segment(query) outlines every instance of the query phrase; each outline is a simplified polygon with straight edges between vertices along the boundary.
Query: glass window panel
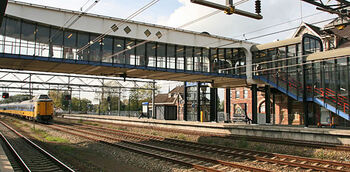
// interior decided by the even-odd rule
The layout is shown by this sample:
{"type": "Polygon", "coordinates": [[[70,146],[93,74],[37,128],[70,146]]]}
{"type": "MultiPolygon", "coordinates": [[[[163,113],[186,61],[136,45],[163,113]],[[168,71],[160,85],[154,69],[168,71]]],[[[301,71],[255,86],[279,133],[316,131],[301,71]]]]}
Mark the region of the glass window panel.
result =
{"type": "Polygon", "coordinates": [[[19,20],[17,19],[8,18],[6,22],[6,38],[5,53],[19,54],[20,50],[20,25],[21,25],[19,20]]]}
{"type": "Polygon", "coordinates": [[[6,36],[9,37],[19,39],[20,37],[20,21],[18,19],[8,18],[6,22],[6,36]]]}
{"type": "Polygon", "coordinates": [[[159,43],[158,42],[157,49],[157,67],[160,68],[165,68],[166,66],[166,57],[165,44],[159,43]]]}
{"type": "Polygon", "coordinates": [[[315,52],[316,48],[316,40],[314,39],[310,39],[310,50],[311,52],[315,52]]]}
{"type": "MultiPolygon", "coordinates": [[[[55,28],[51,28],[51,40],[50,49],[52,49],[53,55],[53,57],[58,58],[62,58],[63,56],[63,46],[62,48],[63,42],[63,31],[59,29],[55,28]]],[[[50,51],[51,53],[51,50],[50,51]]]]}
{"type": "Polygon", "coordinates": [[[219,66],[218,65],[218,57],[217,53],[218,49],[217,48],[214,48],[210,49],[210,55],[211,53],[210,61],[212,62],[211,65],[211,72],[217,73],[218,71],[219,66]]]}
{"type": "MultiPolygon", "coordinates": [[[[98,41],[91,45],[90,48],[90,59],[88,60],[93,61],[100,62],[101,60],[102,53],[101,50],[102,40],[98,40],[98,41]]],[[[93,34],[95,35],[90,35],[90,40],[95,40],[98,35],[93,34]]]]}
{"type": "Polygon", "coordinates": [[[240,92],[241,91],[237,90],[235,92],[235,98],[238,99],[240,98],[240,92]]]}
{"type": "Polygon", "coordinates": [[[76,39],[77,35],[76,32],[72,31],[65,31],[64,34],[64,58],[69,59],[76,59],[76,43],[76,39]]]}
{"type": "Polygon", "coordinates": [[[131,49],[131,47],[135,45],[135,41],[130,39],[126,39],[126,49],[127,49],[129,50],[125,52],[125,60],[126,64],[133,65],[137,64],[136,63],[135,58],[135,49],[131,49]]]}
{"type": "Polygon", "coordinates": [[[175,45],[172,45],[168,44],[167,47],[167,61],[168,59],[167,64],[168,68],[173,69],[175,69],[175,55],[176,51],[175,49],[175,45]]]}
{"type": "Polygon", "coordinates": [[[194,51],[193,47],[186,47],[186,70],[193,70],[193,63],[194,65],[193,56],[193,49],[194,51]]]}
{"type": "Polygon", "coordinates": [[[114,63],[120,64],[124,64],[125,62],[125,53],[119,53],[125,49],[124,40],[124,38],[120,38],[116,37],[118,38],[114,38],[114,54],[118,53],[117,54],[117,55],[113,57],[114,59],[114,63]]]}
{"type": "Polygon", "coordinates": [[[225,60],[226,58],[225,63],[225,69],[228,69],[229,70],[224,70],[223,72],[227,74],[229,73],[232,74],[232,69],[229,69],[227,68],[232,68],[232,63],[233,65],[232,61],[233,57],[232,49],[225,49],[225,53],[226,55],[225,60]]]}
{"type": "Polygon", "coordinates": [[[209,49],[207,48],[203,48],[203,51],[202,64],[203,62],[202,67],[202,72],[209,72],[209,49]]]}
{"type": "Polygon", "coordinates": [[[37,56],[40,56],[49,57],[49,54],[53,54],[54,53],[49,53],[50,47],[49,49],[49,44],[50,28],[45,26],[39,25],[38,24],[36,31],[36,48],[37,50],[35,52],[37,56]]]}
{"type": "Polygon", "coordinates": [[[156,67],[156,52],[157,48],[155,43],[154,42],[150,42],[146,44],[147,48],[147,54],[148,62],[148,66],[152,67],[156,67]]]}
{"type": "Polygon", "coordinates": [[[194,70],[197,71],[201,71],[201,70],[202,62],[201,64],[202,58],[202,48],[195,47],[197,48],[195,48],[194,57],[194,70]]]}
{"type": "Polygon", "coordinates": [[[317,40],[316,45],[316,52],[320,52],[321,50],[321,43],[322,45],[321,41],[317,40]]]}
{"type": "Polygon", "coordinates": [[[111,56],[113,52],[113,38],[111,37],[105,36],[107,37],[104,37],[102,45],[102,62],[111,63],[113,62],[113,57],[111,57],[111,56]]]}
{"type": "Polygon", "coordinates": [[[145,49],[145,44],[143,44],[141,43],[145,41],[137,41],[137,44],[141,44],[140,45],[136,47],[136,65],[145,66],[149,65],[148,64],[148,59],[146,57],[145,52],[146,54],[145,49]]]}
{"type": "Polygon", "coordinates": [[[184,46],[177,46],[176,52],[177,56],[176,69],[184,70],[184,46]]]}
{"type": "Polygon", "coordinates": [[[35,54],[34,49],[35,51],[35,37],[36,29],[35,25],[31,23],[23,22],[22,24],[21,39],[21,43],[20,54],[29,55],[33,55],[35,54]]]}
{"type": "Polygon", "coordinates": [[[0,27],[0,52],[4,52],[5,50],[4,51],[5,45],[5,27],[6,27],[5,25],[7,17],[4,17],[2,23],[0,27]]]}
{"type": "Polygon", "coordinates": [[[350,85],[349,87],[348,83],[349,77],[350,77],[348,72],[347,69],[347,59],[345,58],[341,58],[337,60],[337,63],[339,75],[340,81],[339,79],[338,101],[340,104],[342,111],[344,111],[344,108],[345,104],[350,104],[349,100],[348,99],[348,93],[350,85]]]}
{"type": "Polygon", "coordinates": [[[245,64],[246,66],[246,60],[245,53],[243,49],[235,49],[233,50],[235,55],[235,51],[237,51],[237,60],[236,64],[238,64],[237,67],[238,67],[237,70],[237,74],[245,74],[246,69],[245,64]]]}
{"type": "MultiPolygon", "coordinates": [[[[78,47],[81,48],[85,46],[85,45],[89,43],[89,34],[84,32],[79,32],[78,35],[78,47]]],[[[78,54],[78,60],[83,60],[88,61],[89,59],[89,52],[90,48],[91,47],[87,48],[78,54]]]]}
{"type": "Polygon", "coordinates": [[[218,55],[218,61],[219,71],[217,72],[222,73],[223,73],[225,72],[220,69],[223,69],[228,68],[225,66],[229,66],[225,63],[227,63],[225,57],[225,49],[219,49],[218,52],[219,50],[218,55]]]}
{"type": "Polygon", "coordinates": [[[243,95],[244,93],[243,98],[248,98],[248,90],[244,90],[243,93],[243,95]]]}
{"type": "Polygon", "coordinates": [[[310,52],[311,47],[310,46],[310,38],[306,37],[305,39],[304,37],[304,43],[303,41],[304,45],[304,52],[305,50],[304,54],[309,54],[310,52]]]}

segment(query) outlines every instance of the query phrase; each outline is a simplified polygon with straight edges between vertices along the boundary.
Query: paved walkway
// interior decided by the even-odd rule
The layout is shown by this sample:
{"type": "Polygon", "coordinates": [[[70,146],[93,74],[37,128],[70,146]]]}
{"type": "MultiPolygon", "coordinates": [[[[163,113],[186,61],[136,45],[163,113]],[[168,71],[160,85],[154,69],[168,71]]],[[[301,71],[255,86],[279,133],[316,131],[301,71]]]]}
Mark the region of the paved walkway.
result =
{"type": "Polygon", "coordinates": [[[7,156],[4,151],[1,145],[0,148],[0,172],[12,172],[14,171],[7,157],[7,156]]]}

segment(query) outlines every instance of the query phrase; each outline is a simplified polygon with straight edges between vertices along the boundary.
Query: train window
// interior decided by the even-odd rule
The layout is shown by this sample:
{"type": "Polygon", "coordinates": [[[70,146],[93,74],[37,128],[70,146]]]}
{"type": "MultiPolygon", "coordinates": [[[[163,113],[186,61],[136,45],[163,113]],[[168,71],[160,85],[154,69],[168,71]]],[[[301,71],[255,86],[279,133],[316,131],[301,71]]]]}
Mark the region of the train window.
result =
{"type": "Polygon", "coordinates": [[[39,99],[49,99],[48,95],[41,95],[40,94],[39,99]]]}

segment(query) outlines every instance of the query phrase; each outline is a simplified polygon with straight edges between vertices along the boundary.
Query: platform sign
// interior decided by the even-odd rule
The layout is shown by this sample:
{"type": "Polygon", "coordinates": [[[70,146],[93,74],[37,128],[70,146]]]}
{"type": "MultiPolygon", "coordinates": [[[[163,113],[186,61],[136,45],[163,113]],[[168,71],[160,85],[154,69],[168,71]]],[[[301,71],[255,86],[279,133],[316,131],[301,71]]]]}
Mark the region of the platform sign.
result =
{"type": "Polygon", "coordinates": [[[143,102],[142,105],[142,113],[144,114],[148,114],[149,112],[149,103],[147,102],[143,102]]]}

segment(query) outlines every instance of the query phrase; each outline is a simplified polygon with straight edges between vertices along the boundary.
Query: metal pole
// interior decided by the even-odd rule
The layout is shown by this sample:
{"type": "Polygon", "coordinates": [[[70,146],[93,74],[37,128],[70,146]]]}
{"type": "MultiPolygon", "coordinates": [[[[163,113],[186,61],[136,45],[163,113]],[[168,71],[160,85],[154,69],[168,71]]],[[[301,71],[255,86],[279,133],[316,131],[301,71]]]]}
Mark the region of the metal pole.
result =
{"type": "Polygon", "coordinates": [[[266,123],[270,123],[271,121],[271,110],[270,95],[270,85],[265,85],[265,107],[266,119],[266,123]]]}
{"type": "Polygon", "coordinates": [[[201,110],[200,105],[201,107],[200,98],[200,82],[197,82],[198,86],[197,84],[197,121],[203,122],[201,120],[201,115],[200,108],[201,110]]]}
{"type": "Polygon", "coordinates": [[[225,97],[226,101],[226,110],[225,108],[226,114],[225,114],[226,116],[226,120],[227,122],[231,122],[231,110],[230,112],[231,108],[231,90],[230,88],[226,88],[226,93],[225,97]]]}
{"type": "Polygon", "coordinates": [[[32,74],[29,74],[29,89],[30,99],[34,98],[33,97],[32,89],[32,85],[31,78],[32,74]]]}
{"type": "Polygon", "coordinates": [[[251,89],[252,91],[252,122],[253,124],[257,124],[257,85],[255,84],[253,84],[251,89]]]}
{"type": "MultiPolygon", "coordinates": [[[[71,82],[70,77],[69,75],[68,80],[68,86],[70,97],[71,98],[72,98],[72,90],[70,86],[70,80],[71,82]]],[[[69,110],[69,114],[71,114],[71,100],[72,99],[68,100],[69,104],[68,103],[69,108],[68,106],[69,110]]]]}
{"type": "Polygon", "coordinates": [[[228,14],[233,14],[233,13],[244,16],[256,19],[262,19],[263,17],[259,14],[252,13],[245,11],[237,9],[233,6],[227,6],[219,4],[204,0],[191,0],[192,3],[194,3],[206,6],[220,10],[221,10],[228,14]]]}
{"type": "Polygon", "coordinates": [[[156,119],[155,106],[155,87],[156,89],[155,84],[155,80],[153,80],[152,89],[153,87],[152,92],[152,116],[155,120],[156,119]]]}
{"type": "Polygon", "coordinates": [[[101,103],[103,103],[102,100],[103,102],[104,92],[104,79],[102,79],[102,92],[101,97],[99,103],[99,116],[101,113],[100,114],[101,111],[101,103]]]}
{"type": "Polygon", "coordinates": [[[276,121],[275,117],[276,119],[275,105],[275,92],[274,90],[272,94],[273,98],[272,96],[273,101],[272,105],[273,103],[272,107],[273,119],[273,125],[275,125],[275,119],[276,121]]]}
{"type": "Polygon", "coordinates": [[[188,104],[187,98],[188,94],[187,93],[187,86],[185,85],[187,85],[185,81],[184,84],[184,101],[185,99],[184,103],[184,107],[183,118],[186,122],[187,120],[187,102],[188,104]]]}
{"type": "Polygon", "coordinates": [[[120,95],[121,97],[121,91],[119,88],[118,97],[118,116],[120,116],[120,112],[121,100],[120,95]]]}

